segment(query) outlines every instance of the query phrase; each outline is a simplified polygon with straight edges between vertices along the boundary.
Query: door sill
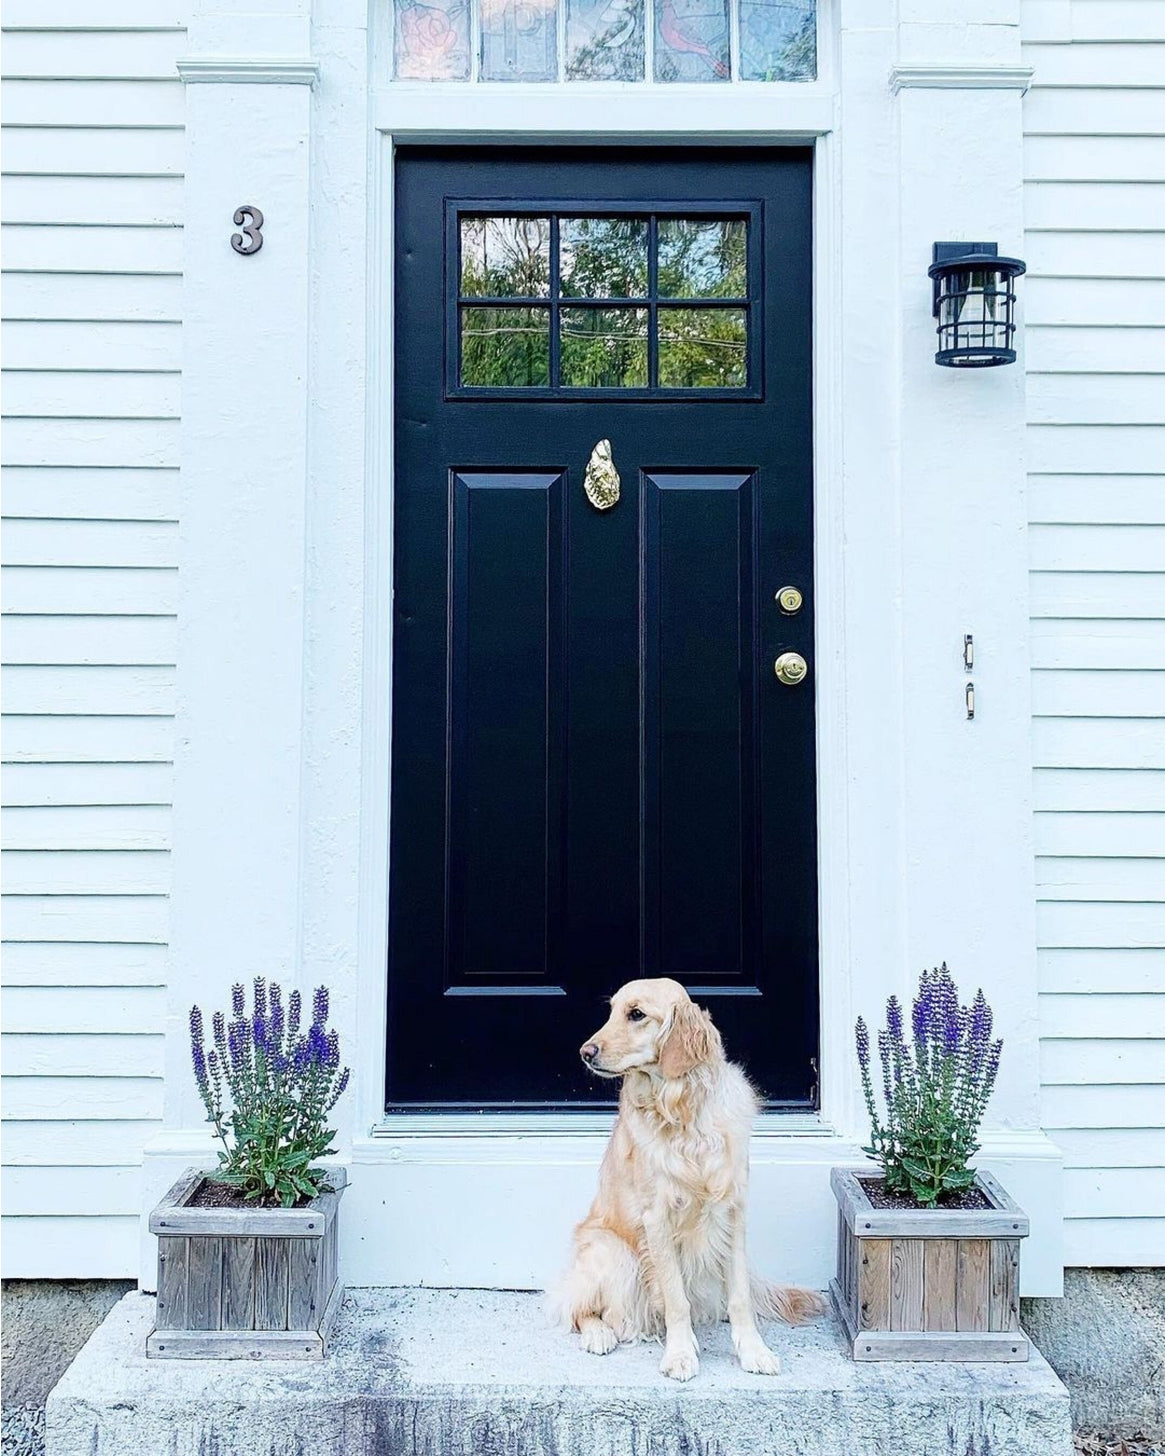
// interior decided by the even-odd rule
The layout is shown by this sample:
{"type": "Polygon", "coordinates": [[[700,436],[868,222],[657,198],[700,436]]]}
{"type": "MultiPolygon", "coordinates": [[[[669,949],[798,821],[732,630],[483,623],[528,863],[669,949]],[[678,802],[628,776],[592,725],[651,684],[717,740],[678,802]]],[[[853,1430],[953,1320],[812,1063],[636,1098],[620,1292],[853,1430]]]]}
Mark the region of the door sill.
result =
{"type": "MultiPolygon", "coordinates": [[[[447,1111],[391,1112],[371,1128],[369,1136],[373,1139],[456,1137],[506,1138],[535,1136],[561,1138],[606,1136],[615,1117],[613,1110],[554,1111],[517,1110],[510,1112],[493,1111],[481,1112],[447,1111]]],[[[754,1137],[818,1137],[833,1135],[834,1128],[816,1112],[772,1110],[760,1113],[754,1126],[754,1137]]]]}

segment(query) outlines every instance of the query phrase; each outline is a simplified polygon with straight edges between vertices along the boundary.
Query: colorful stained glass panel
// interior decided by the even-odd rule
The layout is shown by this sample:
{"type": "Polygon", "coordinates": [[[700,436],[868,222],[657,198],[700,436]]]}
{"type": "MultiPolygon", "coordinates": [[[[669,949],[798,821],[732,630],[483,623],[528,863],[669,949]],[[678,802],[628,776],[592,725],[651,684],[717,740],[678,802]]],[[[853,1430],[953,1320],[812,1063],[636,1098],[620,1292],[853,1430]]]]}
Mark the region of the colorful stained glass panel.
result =
{"type": "Polygon", "coordinates": [[[566,79],[571,80],[605,80],[636,81],[644,79],[645,35],[644,11],[646,0],[566,0],[566,79]]]}
{"type": "Polygon", "coordinates": [[[659,383],[664,388],[739,388],[747,385],[747,315],[744,309],[714,307],[686,309],[669,307],[659,309],[658,361],[659,383]]]}
{"type": "Polygon", "coordinates": [[[550,274],[550,223],[547,217],[484,216],[463,218],[460,227],[460,291],[463,296],[538,297],[548,295],[550,274]]]}
{"type": "Polygon", "coordinates": [[[645,218],[590,218],[562,218],[560,225],[560,275],[562,296],[586,298],[644,297],[648,283],[648,226],[645,218]]]}
{"type": "Polygon", "coordinates": [[[655,0],[655,80],[661,82],[706,82],[730,80],[730,33],[727,0],[655,0]]]}
{"type": "Polygon", "coordinates": [[[557,11],[555,0],[480,0],[481,47],[480,52],[480,79],[488,81],[543,81],[558,79],[557,34],[557,11]]]}
{"type": "Polygon", "coordinates": [[[775,81],[804,81],[816,78],[816,0],[739,0],[739,46],[740,78],[746,80],[775,81]]]}
{"type": "Polygon", "coordinates": [[[419,80],[467,80],[470,74],[470,7],[467,0],[397,0],[395,16],[395,74],[398,79],[419,80]]]}

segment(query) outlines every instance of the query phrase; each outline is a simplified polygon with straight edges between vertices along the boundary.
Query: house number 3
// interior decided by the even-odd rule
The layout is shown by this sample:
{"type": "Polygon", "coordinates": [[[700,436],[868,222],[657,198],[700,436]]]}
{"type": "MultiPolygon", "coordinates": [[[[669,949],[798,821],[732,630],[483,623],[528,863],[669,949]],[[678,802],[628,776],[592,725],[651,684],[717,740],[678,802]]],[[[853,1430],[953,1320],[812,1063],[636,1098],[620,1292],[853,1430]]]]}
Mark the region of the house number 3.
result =
{"type": "Polygon", "coordinates": [[[242,229],[241,233],[234,233],[230,239],[232,248],[239,254],[250,255],[258,252],[263,244],[262,228],[264,223],[263,214],[258,208],[250,205],[244,205],[235,210],[233,217],[234,223],[242,229]]]}

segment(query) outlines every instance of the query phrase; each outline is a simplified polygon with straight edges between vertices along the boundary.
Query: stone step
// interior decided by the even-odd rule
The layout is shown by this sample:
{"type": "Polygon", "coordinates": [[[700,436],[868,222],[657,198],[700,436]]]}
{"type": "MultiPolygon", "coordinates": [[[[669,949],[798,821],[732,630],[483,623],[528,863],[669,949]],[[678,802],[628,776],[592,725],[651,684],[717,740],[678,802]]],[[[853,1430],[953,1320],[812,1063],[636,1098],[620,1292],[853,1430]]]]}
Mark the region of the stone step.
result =
{"type": "Polygon", "coordinates": [[[727,1325],[701,1333],[701,1372],[691,1383],[679,1385],[658,1374],[659,1348],[648,1344],[622,1347],[602,1358],[581,1353],[574,1337],[549,1328],[538,1295],[494,1291],[358,1289],[346,1293],[330,1354],[324,1362],[145,1360],[154,1300],[129,1293],[104,1321],[50,1396],[47,1407],[47,1456],[1070,1456],[1068,1392],[1038,1353],[1027,1364],[856,1364],[844,1355],[841,1333],[831,1317],[799,1330],[769,1325],[765,1337],[783,1362],[776,1377],[745,1375],[734,1362],[727,1325]]]}

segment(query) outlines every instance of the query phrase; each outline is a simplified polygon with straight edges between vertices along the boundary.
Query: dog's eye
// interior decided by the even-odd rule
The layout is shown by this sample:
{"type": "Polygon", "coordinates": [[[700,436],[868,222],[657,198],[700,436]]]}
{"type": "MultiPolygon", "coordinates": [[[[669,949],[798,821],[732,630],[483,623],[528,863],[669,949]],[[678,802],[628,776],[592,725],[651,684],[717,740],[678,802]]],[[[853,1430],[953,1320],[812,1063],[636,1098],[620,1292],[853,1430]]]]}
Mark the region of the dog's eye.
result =
{"type": "Polygon", "coordinates": [[[627,1020],[635,1022],[641,1021],[645,1018],[645,1014],[639,1007],[633,1007],[627,1013],[627,1020]]]}

